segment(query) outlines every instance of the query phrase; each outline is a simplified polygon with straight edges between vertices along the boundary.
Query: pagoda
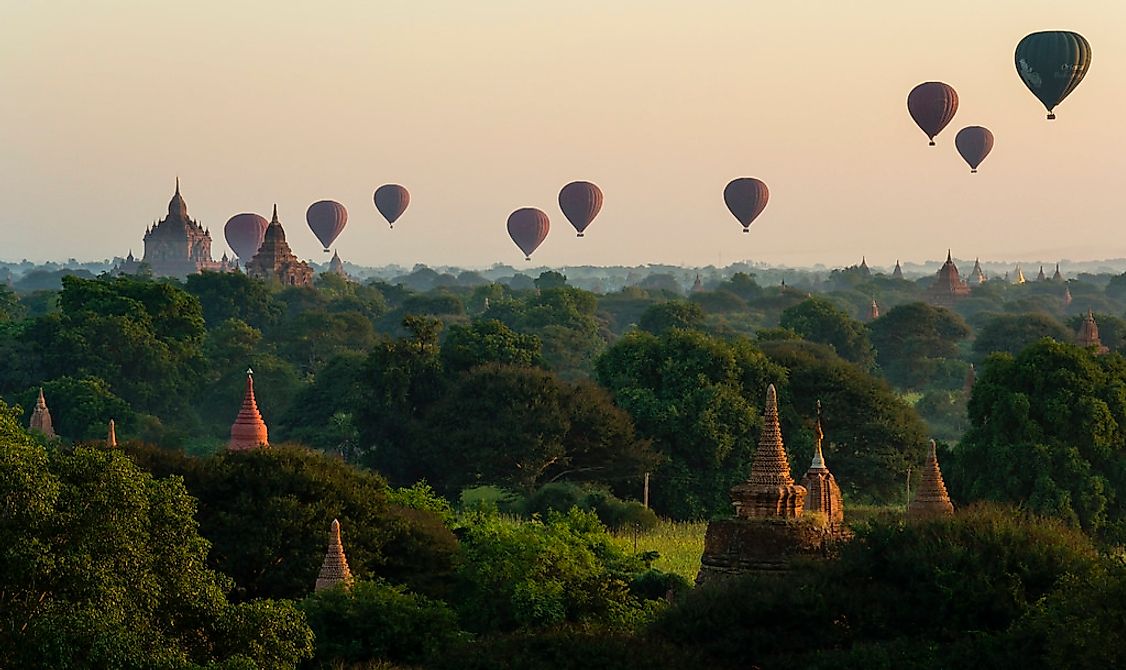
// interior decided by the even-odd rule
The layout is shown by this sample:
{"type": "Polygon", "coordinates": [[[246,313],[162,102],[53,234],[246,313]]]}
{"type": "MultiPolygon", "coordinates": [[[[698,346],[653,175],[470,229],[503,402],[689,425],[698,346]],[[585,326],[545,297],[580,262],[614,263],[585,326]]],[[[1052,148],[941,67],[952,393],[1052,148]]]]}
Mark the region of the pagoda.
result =
{"type": "Polygon", "coordinates": [[[691,289],[691,293],[699,293],[704,291],[704,289],[699,273],[696,273],[695,280],[691,289]]]}
{"type": "Polygon", "coordinates": [[[827,470],[812,472],[818,487],[813,509],[827,512],[825,516],[818,515],[802,516],[809,505],[808,489],[793,482],[782,439],[778,418],[777,393],[772,384],[768,389],[762,432],[747,481],[732,487],[731,496],[735,510],[735,518],[713,519],[708,525],[697,584],[742,574],[775,574],[791,570],[795,559],[820,559],[830,554],[832,546],[850,534],[841,524],[831,522],[841,510],[838,500],[834,501],[827,470]]]}
{"type": "Polygon", "coordinates": [[[1081,347],[1086,348],[1094,348],[1096,354],[1105,354],[1110,350],[1101,343],[1097,324],[1093,316],[1093,312],[1089,310],[1081,323],[1076,335],[1076,344],[1081,347]]]}
{"type": "Polygon", "coordinates": [[[46,437],[51,438],[57,437],[53,427],[52,419],[48,408],[46,404],[42,387],[40,387],[38,394],[37,400],[30,419],[29,426],[30,431],[38,432],[46,437]]]}
{"type": "Polygon", "coordinates": [[[253,371],[248,369],[245,393],[241,408],[231,428],[228,450],[237,451],[268,447],[268,432],[257,406],[253,386],[253,371]]]}
{"type": "Polygon", "coordinates": [[[344,268],[343,262],[339,257],[338,252],[334,251],[332,259],[330,260],[328,272],[331,274],[335,274],[347,278],[348,276],[344,268]]]}
{"type": "Polygon", "coordinates": [[[1063,282],[1063,278],[1059,268],[1059,263],[1056,263],[1055,267],[1055,271],[1051,279],[1054,282],[1058,283],[1063,282]]]}
{"type": "Polygon", "coordinates": [[[898,258],[892,273],[892,279],[904,279],[903,273],[900,264],[898,258]]]}
{"type": "Polygon", "coordinates": [[[970,295],[970,289],[966,282],[962,280],[949,250],[946,260],[939,270],[934,284],[928,289],[926,294],[929,302],[933,304],[948,307],[952,305],[955,300],[970,295]]]}
{"type": "Polygon", "coordinates": [[[110,448],[114,448],[118,446],[116,435],[115,422],[113,419],[109,419],[106,444],[110,448]]]}
{"type": "Polygon", "coordinates": [[[1020,265],[1016,265],[1015,276],[1012,283],[1018,285],[1027,283],[1020,265]]]}
{"type": "Polygon", "coordinates": [[[873,298],[869,307],[867,315],[867,321],[873,321],[879,318],[880,314],[879,307],[877,303],[874,298],[873,298]]]}
{"type": "Polygon", "coordinates": [[[287,243],[284,230],[278,219],[276,204],[274,204],[272,219],[265,232],[261,246],[252,259],[246,263],[245,270],[248,275],[269,281],[276,281],[286,286],[311,286],[314,272],[306,262],[297,259],[287,243]]]}
{"type": "Polygon", "coordinates": [[[347,562],[341,539],[341,528],[338,519],[333,519],[330,530],[328,546],[324,560],[315,584],[315,592],[330,588],[342,583],[347,587],[351,584],[353,578],[347,562]]]}
{"type": "Polygon", "coordinates": [[[143,259],[138,262],[131,253],[118,268],[119,272],[132,274],[138,271],[142,263],[150,267],[154,276],[182,278],[205,270],[224,271],[230,268],[211,258],[212,240],[208,230],[189,216],[186,203],[181,194],[179,182],[177,177],[175,192],[169,203],[166,217],[147,229],[143,239],[144,245],[143,259]]]}
{"type": "Polygon", "coordinates": [[[931,440],[929,453],[922,473],[921,482],[913,500],[909,504],[906,515],[909,520],[918,520],[951,515],[955,512],[947,492],[937,458],[935,441],[931,440]]]}
{"type": "Polygon", "coordinates": [[[1065,290],[1062,298],[1064,306],[1067,307],[1072,303],[1073,299],[1068,286],[1065,286],[1065,290]]]}
{"type": "Polygon", "coordinates": [[[980,265],[979,259],[975,259],[975,264],[970,276],[970,279],[978,285],[985,283],[986,277],[980,265]]]}
{"type": "Polygon", "coordinates": [[[1043,265],[1040,266],[1036,281],[1041,282],[1047,281],[1047,278],[1044,272],[1043,265]]]}
{"type": "Polygon", "coordinates": [[[822,449],[824,435],[821,423],[821,404],[818,400],[814,452],[812,461],[800,484],[808,491],[804,507],[805,511],[823,514],[830,524],[843,524],[843,500],[840,488],[833,475],[825,464],[822,449]]]}
{"type": "Polygon", "coordinates": [[[862,261],[858,268],[861,274],[866,277],[871,275],[870,270],[866,263],[866,258],[862,255],[862,261]]]}
{"type": "Polygon", "coordinates": [[[801,516],[807,491],[801,486],[795,484],[790,473],[790,466],[784,447],[778,417],[777,394],[772,383],[768,388],[763,420],[763,427],[748,479],[731,490],[731,496],[737,518],[793,518],[801,516]]]}

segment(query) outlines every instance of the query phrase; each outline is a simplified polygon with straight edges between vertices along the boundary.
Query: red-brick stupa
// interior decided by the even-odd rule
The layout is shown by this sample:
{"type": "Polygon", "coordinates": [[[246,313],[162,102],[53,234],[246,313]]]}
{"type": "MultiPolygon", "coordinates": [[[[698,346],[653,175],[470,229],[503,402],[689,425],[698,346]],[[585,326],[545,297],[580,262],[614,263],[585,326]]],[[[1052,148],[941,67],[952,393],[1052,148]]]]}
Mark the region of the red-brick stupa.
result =
{"type": "Polygon", "coordinates": [[[254,395],[252,370],[248,370],[245,395],[238,415],[231,428],[231,436],[228,446],[228,450],[246,450],[269,446],[267,428],[258,409],[254,395]]]}

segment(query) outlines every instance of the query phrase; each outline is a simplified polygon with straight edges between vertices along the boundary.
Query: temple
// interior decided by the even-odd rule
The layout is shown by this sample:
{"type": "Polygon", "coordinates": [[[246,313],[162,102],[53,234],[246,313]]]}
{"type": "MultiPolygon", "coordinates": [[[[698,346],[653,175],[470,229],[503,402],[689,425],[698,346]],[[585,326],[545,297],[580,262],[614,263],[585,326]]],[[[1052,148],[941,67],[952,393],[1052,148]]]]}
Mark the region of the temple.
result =
{"type": "Polygon", "coordinates": [[[858,269],[863,276],[870,276],[871,274],[870,270],[866,263],[866,257],[862,256],[862,261],[858,268],[858,269]]]}
{"type": "Polygon", "coordinates": [[[1059,263],[1056,263],[1055,267],[1055,271],[1051,279],[1054,282],[1063,282],[1063,278],[1059,268],[1059,263]]]}
{"type": "Polygon", "coordinates": [[[1065,307],[1070,306],[1073,300],[1069,287],[1065,285],[1065,290],[1062,299],[1063,303],[1065,307]]]}
{"type": "Polygon", "coordinates": [[[970,280],[979,285],[985,283],[986,277],[980,265],[979,259],[975,259],[975,263],[970,275],[970,280]]]}
{"type": "Polygon", "coordinates": [[[1016,266],[1015,275],[1013,280],[1013,284],[1026,284],[1026,279],[1020,266],[1018,265],[1016,266]]]}
{"type": "Polygon", "coordinates": [[[954,514],[954,509],[947,492],[937,458],[935,441],[931,440],[929,453],[923,469],[920,486],[908,507],[906,516],[908,520],[920,520],[950,515],[954,514]]]}
{"type": "Polygon", "coordinates": [[[699,293],[704,291],[704,289],[699,273],[696,273],[695,280],[691,289],[691,293],[699,293]]]}
{"type": "Polygon", "coordinates": [[[335,250],[333,256],[330,261],[329,266],[328,273],[338,275],[347,278],[348,276],[344,268],[344,264],[335,250]]]}
{"type": "Polygon", "coordinates": [[[284,230],[278,219],[276,204],[274,204],[272,219],[264,235],[263,241],[258,251],[252,259],[246,263],[245,269],[248,275],[269,281],[276,281],[287,286],[306,286],[311,285],[314,273],[311,267],[303,261],[298,260],[291,250],[286,240],[284,230]]]}
{"type": "Polygon", "coordinates": [[[111,418],[108,423],[108,427],[106,445],[110,448],[114,448],[118,446],[116,434],[115,421],[111,418]]]}
{"type": "Polygon", "coordinates": [[[315,584],[315,591],[333,587],[342,583],[346,586],[350,585],[353,579],[346,558],[341,539],[341,530],[339,521],[334,518],[330,529],[328,546],[324,560],[315,584]]]}
{"type": "Polygon", "coordinates": [[[1096,354],[1106,354],[1110,349],[1102,344],[1100,338],[1097,324],[1093,316],[1093,312],[1089,310],[1080,325],[1076,335],[1076,344],[1081,347],[1086,348],[1094,348],[1096,354]]]}
{"type": "Polygon", "coordinates": [[[237,451],[268,447],[268,432],[257,406],[254,392],[252,370],[247,370],[247,377],[246,388],[242,405],[236,419],[231,428],[228,449],[237,451]]]}
{"type": "Polygon", "coordinates": [[[961,279],[957,268],[952,259],[949,249],[947,258],[937,274],[935,283],[927,291],[927,298],[930,303],[941,306],[948,307],[952,305],[954,301],[970,294],[970,289],[966,282],[961,279]]]}
{"type": "Polygon", "coordinates": [[[892,279],[904,279],[903,273],[900,264],[898,258],[892,273],[892,279]]]}
{"type": "Polygon", "coordinates": [[[37,401],[30,419],[29,426],[30,431],[38,432],[49,438],[53,438],[57,437],[53,427],[52,419],[44,397],[43,389],[39,388],[37,401]]]}
{"type": "Polygon", "coordinates": [[[877,302],[873,299],[869,307],[867,315],[867,321],[873,321],[879,318],[880,312],[877,302]]]}
{"type": "Polygon", "coordinates": [[[816,405],[818,414],[815,430],[815,447],[812,461],[800,484],[807,490],[804,511],[823,514],[830,524],[842,524],[844,519],[843,508],[843,500],[840,488],[831,472],[825,463],[822,448],[824,436],[820,417],[821,405],[819,400],[816,405]]]}
{"type": "Polygon", "coordinates": [[[166,217],[147,229],[143,239],[144,243],[144,257],[139,262],[131,252],[115,269],[117,273],[134,274],[141,270],[142,263],[150,268],[154,276],[182,278],[205,270],[216,271],[230,271],[234,265],[226,260],[219,262],[212,259],[211,251],[212,240],[208,230],[204,229],[199,222],[189,217],[186,203],[181,195],[177,178],[175,192],[169,203],[166,217]]]}
{"type": "Polygon", "coordinates": [[[1042,282],[1047,281],[1047,277],[1044,272],[1043,265],[1040,265],[1039,271],[1036,279],[1038,282],[1042,282]]]}
{"type": "Polygon", "coordinates": [[[801,516],[807,491],[801,486],[795,484],[790,472],[790,465],[784,449],[778,416],[777,393],[772,383],[768,388],[763,420],[763,426],[758,447],[753,458],[750,476],[745,482],[734,487],[730,493],[737,518],[793,518],[801,516]]]}

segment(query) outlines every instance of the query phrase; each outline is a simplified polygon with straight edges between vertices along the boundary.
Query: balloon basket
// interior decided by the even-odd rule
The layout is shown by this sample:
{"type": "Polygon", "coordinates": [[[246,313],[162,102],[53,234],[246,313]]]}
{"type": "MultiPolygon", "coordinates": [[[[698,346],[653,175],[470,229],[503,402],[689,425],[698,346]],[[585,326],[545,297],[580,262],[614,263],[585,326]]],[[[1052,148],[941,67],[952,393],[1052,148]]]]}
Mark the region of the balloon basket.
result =
{"type": "Polygon", "coordinates": [[[745,234],[748,234],[750,229],[745,227],[742,232],[745,234]]]}
{"type": "Polygon", "coordinates": [[[971,169],[971,174],[975,174],[979,171],[976,169],[971,169]]]}
{"type": "Polygon", "coordinates": [[[936,146],[936,143],[932,140],[930,140],[928,146],[936,146]]]}
{"type": "Polygon", "coordinates": [[[325,253],[330,253],[330,249],[326,248],[322,251],[325,253]]]}
{"type": "Polygon", "coordinates": [[[1049,113],[1047,116],[1047,120],[1054,120],[1056,119],[1056,115],[1053,113],[1049,113]]]}
{"type": "Polygon", "coordinates": [[[578,233],[577,232],[577,237],[581,238],[584,237],[584,233],[580,233],[582,232],[578,233]]]}
{"type": "Polygon", "coordinates": [[[525,260],[527,261],[531,261],[530,256],[526,256],[525,260]]]}

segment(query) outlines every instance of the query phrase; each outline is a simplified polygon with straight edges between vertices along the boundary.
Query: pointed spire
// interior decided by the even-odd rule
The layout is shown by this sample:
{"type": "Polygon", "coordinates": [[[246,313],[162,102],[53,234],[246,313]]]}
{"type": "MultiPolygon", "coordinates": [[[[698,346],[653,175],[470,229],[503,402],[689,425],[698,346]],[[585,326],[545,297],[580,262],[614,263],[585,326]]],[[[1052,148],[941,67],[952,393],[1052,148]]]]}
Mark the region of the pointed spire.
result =
{"type": "Polygon", "coordinates": [[[1065,307],[1069,306],[1072,302],[1073,298],[1070,292],[1069,286],[1065,286],[1065,289],[1063,297],[1063,302],[1065,307]]]}
{"type": "Polygon", "coordinates": [[[1093,311],[1089,309],[1086,316],[1081,323],[1076,336],[1076,342],[1078,346],[1086,348],[1094,347],[1097,354],[1103,354],[1109,351],[1108,347],[1104,346],[1101,342],[1097,324],[1093,315],[1093,311]]]}
{"type": "Polygon", "coordinates": [[[236,419],[231,428],[231,436],[228,446],[228,450],[245,450],[268,446],[268,431],[259,411],[256,402],[253,385],[253,371],[248,368],[246,386],[243,403],[236,419]]]}
{"type": "Polygon", "coordinates": [[[838,524],[843,522],[843,498],[838,484],[825,463],[822,448],[824,437],[821,420],[821,401],[817,400],[817,417],[815,427],[815,445],[813,459],[801,482],[801,486],[807,490],[804,506],[804,511],[824,514],[828,522],[838,524]]]}
{"type": "Polygon", "coordinates": [[[737,516],[747,518],[771,517],[776,518],[793,518],[801,515],[807,491],[804,487],[795,484],[790,473],[790,466],[783,444],[778,415],[777,392],[772,383],[768,388],[763,417],[763,425],[758,447],[754,455],[749,480],[732,488],[731,495],[737,516]]]}
{"type": "Polygon", "coordinates": [[[899,259],[897,259],[895,267],[892,274],[893,279],[903,279],[903,273],[901,268],[899,259]]]}
{"type": "Polygon", "coordinates": [[[1043,265],[1040,265],[1039,271],[1037,277],[1037,281],[1046,281],[1046,276],[1044,272],[1043,265]]]}
{"type": "Polygon", "coordinates": [[[922,474],[920,485],[907,510],[907,519],[915,520],[952,515],[954,510],[946,489],[937,459],[936,446],[935,441],[931,439],[929,453],[922,474]]]}
{"type": "Polygon", "coordinates": [[[107,447],[114,448],[118,446],[117,442],[115,426],[115,421],[111,418],[108,424],[107,447]]]}
{"type": "Polygon", "coordinates": [[[281,225],[278,219],[277,206],[274,202],[273,207],[272,219],[270,223],[271,225],[276,224],[281,225]]]}
{"type": "Polygon", "coordinates": [[[870,305],[868,313],[868,320],[873,321],[879,318],[880,314],[879,307],[875,299],[873,298],[870,305]]]}
{"type": "Polygon", "coordinates": [[[40,387],[38,393],[36,404],[29,422],[29,430],[38,432],[49,438],[53,438],[57,436],[54,430],[51,416],[48,408],[46,404],[43,389],[44,388],[40,387]]]}
{"type": "Polygon", "coordinates": [[[810,466],[810,470],[827,470],[823,457],[822,444],[824,437],[821,421],[821,401],[817,399],[816,408],[817,412],[815,428],[815,448],[813,458],[810,466]]]}
{"type": "Polygon", "coordinates": [[[175,195],[180,195],[180,185],[178,175],[177,175],[175,179],[175,195]]]}
{"type": "Polygon", "coordinates": [[[951,252],[952,250],[948,248],[948,255],[946,261],[948,263],[952,263],[952,254],[951,252]]]}
{"type": "Polygon", "coordinates": [[[334,519],[331,525],[327,551],[319,574],[315,584],[315,592],[343,583],[346,587],[351,584],[353,578],[348,565],[341,538],[341,528],[338,520],[334,519]]]}
{"type": "Polygon", "coordinates": [[[1056,263],[1055,267],[1055,271],[1052,277],[1052,282],[1062,282],[1063,278],[1059,268],[1059,263],[1056,263]]]}

